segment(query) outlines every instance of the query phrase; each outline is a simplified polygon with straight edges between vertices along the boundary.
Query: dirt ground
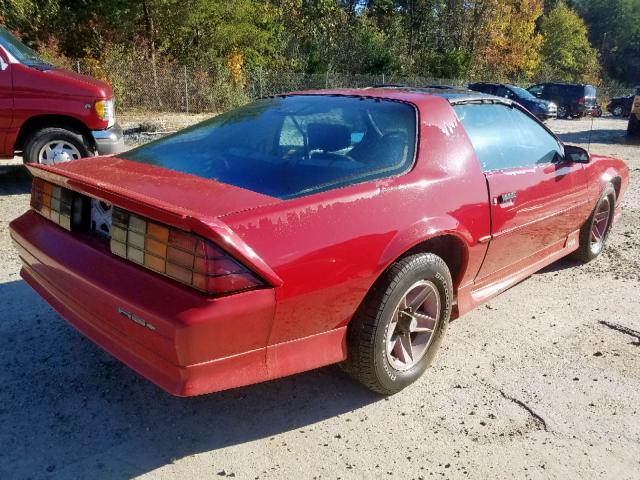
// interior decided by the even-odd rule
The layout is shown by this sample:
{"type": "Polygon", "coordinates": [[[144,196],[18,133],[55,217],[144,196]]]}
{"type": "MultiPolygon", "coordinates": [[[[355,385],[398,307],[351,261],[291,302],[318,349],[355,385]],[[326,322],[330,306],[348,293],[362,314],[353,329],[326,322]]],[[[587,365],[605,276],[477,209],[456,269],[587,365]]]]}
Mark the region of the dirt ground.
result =
{"type": "MultiPolygon", "coordinates": [[[[0,478],[223,478],[493,478],[640,479],[640,146],[625,144],[625,121],[605,118],[595,120],[590,151],[624,158],[631,170],[631,185],[624,202],[624,216],[613,232],[604,255],[584,267],[562,259],[451,324],[433,368],[417,384],[388,399],[365,391],[334,366],[262,384],[196,398],[180,399],[165,394],[82,337],[49,308],[19,277],[19,260],[9,241],[8,222],[28,208],[28,177],[16,164],[0,168],[0,478]]],[[[551,121],[550,125],[567,143],[587,144],[591,120],[551,121]]]]}

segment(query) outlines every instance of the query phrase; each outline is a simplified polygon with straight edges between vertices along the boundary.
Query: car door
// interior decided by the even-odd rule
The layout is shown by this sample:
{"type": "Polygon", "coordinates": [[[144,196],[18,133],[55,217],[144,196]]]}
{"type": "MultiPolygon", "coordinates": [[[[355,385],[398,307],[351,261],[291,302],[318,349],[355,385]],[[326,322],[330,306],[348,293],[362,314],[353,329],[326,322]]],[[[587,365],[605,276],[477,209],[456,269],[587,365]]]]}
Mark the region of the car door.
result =
{"type": "Polygon", "coordinates": [[[456,110],[471,139],[487,181],[491,215],[491,237],[485,259],[475,281],[503,275],[508,271],[521,269],[565,247],[569,235],[577,231],[586,216],[587,200],[586,177],[583,165],[566,161],[563,157],[563,147],[553,135],[537,121],[518,107],[501,104],[468,104],[456,106],[456,110]]]}
{"type": "Polygon", "coordinates": [[[6,155],[12,153],[8,151],[11,147],[6,145],[9,130],[11,127],[13,119],[13,91],[10,65],[8,57],[0,46],[0,155],[6,155]]]}

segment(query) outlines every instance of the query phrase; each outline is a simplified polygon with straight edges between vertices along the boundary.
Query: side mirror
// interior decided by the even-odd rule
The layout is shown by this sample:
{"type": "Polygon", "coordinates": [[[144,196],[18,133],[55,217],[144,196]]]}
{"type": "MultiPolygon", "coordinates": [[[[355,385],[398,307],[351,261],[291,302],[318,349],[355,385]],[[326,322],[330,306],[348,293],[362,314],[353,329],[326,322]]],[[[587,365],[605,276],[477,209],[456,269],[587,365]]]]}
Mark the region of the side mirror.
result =
{"type": "Polygon", "coordinates": [[[589,153],[583,148],[571,145],[564,145],[564,156],[567,161],[575,163],[589,163],[590,159],[589,153]]]}

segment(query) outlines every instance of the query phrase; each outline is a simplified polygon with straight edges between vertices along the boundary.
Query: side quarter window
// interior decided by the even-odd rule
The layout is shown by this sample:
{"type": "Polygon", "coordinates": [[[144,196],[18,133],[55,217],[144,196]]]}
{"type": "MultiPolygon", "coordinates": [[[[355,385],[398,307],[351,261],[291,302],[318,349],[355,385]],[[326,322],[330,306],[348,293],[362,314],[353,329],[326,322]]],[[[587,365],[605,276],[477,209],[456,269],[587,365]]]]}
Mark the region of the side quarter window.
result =
{"type": "Polygon", "coordinates": [[[495,87],[492,85],[481,85],[480,89],[478,90],[484,93],[490,94],[494,94],[495,92],[495,87]]]}
{"type": "Polygon", "coordinates": [[[499,87],[496,87],[495,95],[500,97],[512,99],[514,98],[514,96],[512,92],[506,88],[502,86],[497,86],[499,87]]]}
{"type": "Polygon", "coordinates": [[[562,150],[556,139],[534,120],[516,108],[498,104],[462,104],[454,107],[473,145],[483,171],[489,171],[528,167],[552,162],[558,157],[562,150]]]}
{"type": "Polygon", "coordinates": [[[542,85],[537,85],[533,86],[528,89],[530,92],[536,96],[539,96],[543,94],[544,90],[544,86],[542,85]]]}

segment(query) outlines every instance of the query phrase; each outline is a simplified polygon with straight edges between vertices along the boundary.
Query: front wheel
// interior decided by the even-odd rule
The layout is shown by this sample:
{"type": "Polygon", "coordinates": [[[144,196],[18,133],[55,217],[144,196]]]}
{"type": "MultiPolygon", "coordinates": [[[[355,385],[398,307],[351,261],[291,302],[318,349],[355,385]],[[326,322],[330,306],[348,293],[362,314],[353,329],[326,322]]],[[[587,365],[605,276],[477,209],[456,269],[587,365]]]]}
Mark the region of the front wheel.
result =
{"type": "Polygon", "coordinates": [[[586,263],[596,258],[602,251],[609,234],[615,210],[615,191],[612,185],[608,184],[598,201],[591,215],[581,229],[580,233],[579,248],[574,253],[574,258],[584,263],[586,263]]]}
{"type": "Polygon", "coordinates": [[[637,114],[632,113],[629,118],[627,130],[627,135],[632,138],[640,139],[640,119],[635,115],[637,114]]]}
{"type": "Polygon", "coordinates": [[[58,127],[52,127],[39,130],[33,133],[26,141],[23,151],[23,159],[25,163],[56,164],[91,156],[93,151],[83,135],[74,131],[58,127]]]}
{"type": "Polygon", "coordinates": [[[376,283],[354,317],[349,327],[348,338],[348,358],[343,367],[352,376],[373,391],[387,395],[396,393],[417,380],[430,365],[441,342],[450,318],[453,293],[451,275],[445,263],[440,257],[430,253],[413,255],[400,260],[391,266],[376,283]]]}

